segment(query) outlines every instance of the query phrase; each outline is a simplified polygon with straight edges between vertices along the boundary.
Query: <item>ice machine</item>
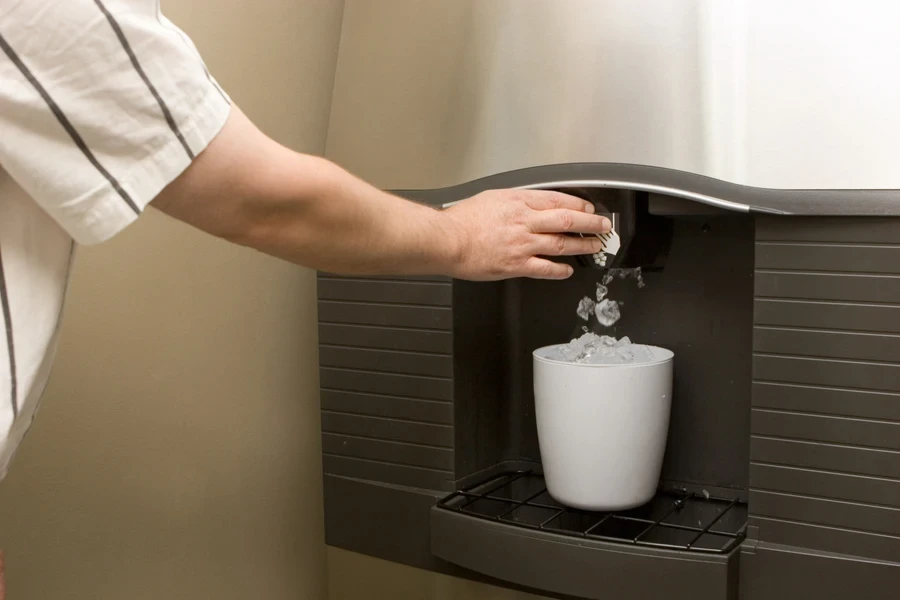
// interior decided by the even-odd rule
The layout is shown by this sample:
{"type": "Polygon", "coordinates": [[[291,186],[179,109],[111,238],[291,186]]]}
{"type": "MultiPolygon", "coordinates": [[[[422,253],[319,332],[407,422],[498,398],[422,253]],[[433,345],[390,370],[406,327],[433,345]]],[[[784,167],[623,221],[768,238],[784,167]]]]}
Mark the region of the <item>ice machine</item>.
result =
{"type": "Polygon", "coordinates": [[[378,185],[437,208],[491,188],[512,187],[555,189],[583,197],[615,216],[624,249],[611,268],[640,268],[645,287],[617,278],[609,287],[625,305],[612,333],[673,350],[676,356],[668,440],[657,495],[647,504],[625,512],[597,513],[563,507],[546,494],[535,425],[531,351],[572,338],[580,326],[573,309],[605,272],[583,261],[567,282],[520,280],[478,284],[437,277],[350,277],[319,273],[318,294],[323,461],[328,544],[406,564],[562,598],[765,600],[790,597],[894,599],[900,586],[900,166],[900,40],[900,6],[888,2],[568,0],[346,1],[327,149],[329,157],[378,185]]]}

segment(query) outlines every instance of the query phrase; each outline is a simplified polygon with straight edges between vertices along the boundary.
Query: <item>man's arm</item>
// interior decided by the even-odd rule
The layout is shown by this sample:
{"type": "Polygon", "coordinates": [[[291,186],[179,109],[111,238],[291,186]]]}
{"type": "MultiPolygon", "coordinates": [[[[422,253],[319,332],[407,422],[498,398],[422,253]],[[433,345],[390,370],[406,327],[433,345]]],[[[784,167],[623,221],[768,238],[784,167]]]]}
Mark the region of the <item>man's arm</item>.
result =
{"type": "Polygon", "coordinates": [[[610,230],[609,220],[591,213],[593,206],[580,199],[556,192],[513,190],[487,191],[444,211],[416,204],[373,188],[327,160],[293,152],[265,136],[234,106],[225,127],[203,152],[150,205],[205,232],[308,267],[344,274],[442,274],[464,279],[488,280],[522,276],[562,280],[571,274],[571,267],[541,257],[595,253],[600,250],[600,241],[593,236],[582,238],[564,233],[599,233],[610,230]]]}

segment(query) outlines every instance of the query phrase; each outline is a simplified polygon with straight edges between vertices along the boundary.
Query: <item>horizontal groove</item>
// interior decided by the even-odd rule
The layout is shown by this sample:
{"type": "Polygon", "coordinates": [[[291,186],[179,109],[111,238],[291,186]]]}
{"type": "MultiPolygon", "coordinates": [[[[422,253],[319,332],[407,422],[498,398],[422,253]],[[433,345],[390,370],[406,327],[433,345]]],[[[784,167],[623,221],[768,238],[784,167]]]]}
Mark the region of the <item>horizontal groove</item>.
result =
{"type": "Polygon", "coordinates": [[[900,307],[900,303],[867,302],[855,300],[851,301],[797,298],[793,297],[789,298],[761,296],[754,296],[754,300],[787,304],[807,304],[824,305],[842,307],[865,307],[888,308],[896,308],[900,307]]]}
{"type": "Polygon", "coordinates": [[[320,369],[332,371],[339,371],[377,375],[386,375],[394,377],[401,377],[415,379],[422,379],[446,382],[452,382],[454,378],[446,376],[422,375],[416,375],[391,371],[386,371],[366,369],[361,369],[345,367],[336,367],[324,365],[320,369]]]}
{"type": "Polygon", "coordinates": [[[850,415],[845,415],[830,413],[820,413],[788,409],[761,407],[752,407],[750,411],[764,413],[802,416],[806,416],[816,418],[828,418],[865,423],[881,424],[896,425],[900,425],[900,421],[889,419],[885,419],[861,417],[850,415]]]}
{"type": "Polygon", "coordinates": [[[875,366],[883,366],[896,367],[900,366],[898,363],[889,361],[880,361],[853,359],[804,354],[804,355],[774,353],[770,352],[754,352],[752,356],[763,358],[782,358],[792,360],[826,362],[875,366]]]}
{"type": "Polygon", "coordinates": [[[413,279],[391,278],[353,277],[342,277],[319,275],[320,280],[340,282],[379,283],[385,283],[409,285],[420,286],[437,286],[450,287],[453,281],[411,280],[413,279]]]}
{"type": "Polygon", "coordinates": [[[441,305],[414,303],[390,302],[380,301],[376,302],[359,300],[337,299],[318,299],[319,304],[337,304],[363,306],[375,307],[410,308],[446,311],[452,311],[451,307],[447,305],[441,305]]]}
{"type": "Polygon", "coordinates": [[[790,524],[795,524],[809,526],[824,529],[839,531],[843,532],[869,535],[896,540],[900,540],[900,535],[885,534],[885,533],[868,530],[829,525],[807,521],[780,518],[769,516],[763,516],[751,513],[751,517],[756,520],[769,521],[790,524]]]}
{"type": "Polygon", "coordinates": [[[879,447],[831,442],[826,442],[802,438],[794,438],[778,436],[755,434],[751,434],[751,439],[766,440],[781,442],[789,442],[837,448],[864,450],[889,454],[896,455],[900,458],[900,450],[896,450],[879,447]]]}
{"type": "Polygon", "coordinates": [[[443,334],[451,334],[451,329],[428,328],[392,325],[378,325],[351,323],[345,322],[323,321],[319,321],[319,325],[326,325],[346,327],[354,327],[385,330],[398,330],[430,333],[443,334]]]}
{"type": "Polygon", "coordinates": [[[396,417],[390,417],[345,411],[329,409],[323,408],[321,412],[337,415],[370,419],[385,421],[405,423],[421,425],[426,425],[432,427],[442,427],[452,429],[452,425],[448,424],[396,417]]]}
{"type": "MultiPolygon", "coordinates": [[[[873,393],[894,395],[897,394],[897,390],[856,387],[840,387],[818,386],[811,384],[807,387],[818,387],[822,389],[827,389],[845,391],[856,392],[873,393]]],[[[805,385],[792,381],[787,381],[754,379],[751,383],[756,383],[788,386],[792,385],[801,386],[805,385]]]]}
{"type": "Polygon", "coordinates": [[[321,433],[340,436],[346,438],[383,443],[396,444],[406,446],[422,448],[433,450],[453,450],[453,446],[443,446],[398,440],[390,438],[380,438],[378,437],[347,433],[339,431],[333,431],[323,428],[321,433]]]}
{"type": "Polygon", "coordinates": [[[900,244],[881,242],[844,242],[840,241],[828,242],[803,241],[791,240],[761,240],[754,243],[759,246],[793,246],[823,248],[839,247],[844,248],[877,248],[900,249],[900,244]]]}
{"type": "Polygon", "coordinates": [[[764,488],[751,487],[750,492],[762,492],[775,495],[796,498],[812,500],[836,504],[853,506],[865,508],[875,508],[894,511],[898,513],[898,519],[900,519],[900,507],[881,503],[863,502],[856,500],[844,500],[831,497],[773,490],[764,488]]]}
{"type": "Polygon", "coordinates": [[[365,458],[354,456],[337,454],[330,452],[323,452],[322,455],[328,457],[359,461],[368,463],[379,464],[397,467],[434,472],[443,474],[452,475],[451,470],[420,466],[379,459],[365,458]]]}
{"type": "Polygon", "coordinates": [[[815,333],[845,335],[852,335],[883,338],[900,338],[900,334],[890,333],[883,333],[867,331],[857,331],[836,329],[812,327],[796,326],[758,325],[754,325],[754,330],[778,331],[804,333],[815,333]]]}
{"type": "Polygon", "coordinates": [[[343,389],[327,387],[321,387],[319,391],[346,394],[357,394],[381,398],[389,398],[406,401],[414,401],[418,402],[439,404],[443,405],[454,404],[449,400],[424,399],[419,397],[407,396],[392,394],[387,394],[371,391],[361,391],[353,389],[343,389]]]}
{"type": "Polygon", "coordinates": [[[900,483],[900,478],[889,477],[873,475],[867,475],[853,472],[797,466],[760,461],[751,460],[750,464],[756,466],[767,467],[829,475],[835,475],[870,480],[876,480],[891,483],[900,483]]]}
{"type": "Polygon", "coordinates": [[[771,267],[767,267],[754,270],[756,274],[786,274],[809,275],[824,275],[847,276],[871,277],[894,278],[899,278],[900,274],[889,273],[870,271],[855,271],[816,269],[775,268],[771,267]]]}
{"type": "Polygon", "coordinates": [[[439,352],[412,350],[398,350],[387,348],[379,348],[364,346],[357,346],[342,344],[321,343],[318,345],[322,348],[327,348],[349,350],[397,354],[420,355],[432,356],[439,357],[452,358],[452,354],[439,352]]]}
{"type": "Polygon", "coordinates": [[[867,394],[895,396],[900,400],[900,394],[896,391],[877,391],[866,388],[843,387],[811,384],[804,384],[793,382],[783,382],[768,380],[754,379],[752,383],[763,385],[798,388],[815,390],[845,392],[867,394]]]}
{"type": "Polygon", "coordinates": [[[896,274],[889,274],[872,272],[842,271],[799,270],[793,269],[784,269],[762,268],[754,270],[755,274],[788,275],[802,275],[848,277],[873,278],[900,279],[900,275],[896,274]]]}

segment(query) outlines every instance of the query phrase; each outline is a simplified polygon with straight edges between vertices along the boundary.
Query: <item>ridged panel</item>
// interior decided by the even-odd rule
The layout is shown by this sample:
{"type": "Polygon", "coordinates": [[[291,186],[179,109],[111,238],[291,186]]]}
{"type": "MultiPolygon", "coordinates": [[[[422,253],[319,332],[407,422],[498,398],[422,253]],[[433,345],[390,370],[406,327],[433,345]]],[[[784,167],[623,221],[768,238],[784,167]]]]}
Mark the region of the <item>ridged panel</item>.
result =
{"type": "MultiPolygon", "coordinates": [[[[802,467],[843,472],[860,475],[894,478],[900,478],[900,452],[894,451],[803,441],[762,437],[755,434],[751,439],[750,451],[751,461],[755,461],[778,465],[802,467]]],[[[751,478],[751,485],[756,486],[756,481],[751,478]]]]}
{"type": "Polygon", "coordinates": [[[891,362],[900,362],[900,335],[866,334],[835,331],[805,330],[798,330],[757,327],[754,332],[754,349],[759,353],[767,353],[787,355],[804,355],[814,348],[817,357],[829,359],[846,359],[864,361],[891,362]]]}
{"type": "Polygon", "coordinates": [[[757,229],[751,428],[750,514],[763,541],[885,560],[900,560],[900,271],[900,219],[778,219],[760,218],[757,229]]]}
{"type": "Polygon", "coordinates": [[[827,497],[854,502],[900,506],[900,479],[893,479],[794,467],[753,462],[751,466],[751,476],[758,489],[768,491],[799,494],[805,493],[821,497],[827,497]]]}
{"type": "Polygon", "coordinates": [[[447,307],[451,306],[451,286],[445,283],[389,281],[373,279],[357,280],[338,278],[320,278],[318,284],[318,296],[320,300],[348,300],[362,302],[398,303],[447,307]]]}
{"type": "Polygon", "coordinates": [[[895,265],[900,264],[900,246],[858,245],[846,244],[806,243],[762,242],[757,243],[756,268],[802,271],[831,271],[888,274],[895,274],[897,270],[895,265]]]}
{"type": "Polygon", "coordinates": [[[318,304],[319,319],[321,323],[369,325],[383,327],[397,327],[418,328],[432,330],[450,330],[453,321],[450,308],[424,306],[389,304],[374,304],[363,302],[320,300],[318,304]]]}
{"type": "Polygon", "coordinates": [[[798,440],[816,441],[829,443],[900,451],[900,423],[889,421],[877,421],[808,413],[788,413],[769,409],[753,408],[751,416],[751,429],[757,435],[798,440]]]}
{"type": "Polygon", "coordinates": [[[407,375],[321,367],[320,372],[320,383],[322,388],[343,391],[352,391],[382,394],[404,397],[435,400],[452,401],[453,389],[453,382],[449,379],[419,377],[407,375]]]}
{"type": "Polygon", "coordinates": [[[452,452],[451,448],[441,448],[429,446],[327,433],[322,433],[323,452],[333,455],[381,461],[393,464],[442,470],[449,470],[453,468],[452,452]]]}
{"type": "Polygon", "coordinates": [[[780,409],[789,411],[812,412],[829,415],[900,421],[900,394],[889,392],[880,392],[794,384],[790,385],[756,381],[753,385],[754,406],[758,408],[780,409]]]}
{"type": "Polygon", "coordinates": [[[322,417],[322,429],[324,433],[345,434],[376,439],[440,446],[448,449],[452,448],[453,438],[453,429],[446,425],[432,424],[393,418],[337,412],[323,410],[322,417]]]}
{"type": "Polygon", "coordinates": [[[756,297],[761,298],[771,297],[783,299],[801,299],[813,297],[821,300],[855,302],[873,302],[889,304],[900,304],[900,277],[851,274],[827,273],[785,272],[758,270],[754,282],[756,297]]]}
{"type": "MultiPolygon", "coordinates": [[[[842,360],[828,360],[796,355],[788,356],[775,356],[764,354],[755,354],[753,361],[754,376],[757,380],[790,383],[841,387],[880,391],[894,391],[900,389],[900,365],[891,363],[879,363],[842,360]]],[[[818,350],[814,347],[809,349],[810,354],[818,350]]]]}
{"type": "Polygon", "coordinates": [[[330,345],[403,351],[412,352],[439,353],[448,354],[452,352],[452,333],[448,331],[438,331],[394,328],[388,326],[382,327],[353,324],[319,324],[319,344],[330,345]]]}
{"type": "Polygon", "coordinates": [[[427,276],[409,277],[353,277],[321,274],[318,281],[319,349],[324,463],[325,473],[418,488],[444,490],[452,479],[453,460],[453,382],[452,283],[448,278],[427,276]]]}
{"type": "Polygon", "coordinates": [[[753,514],[764,517],[772,517],[846,529],[900,536],[900,508],[845,501],[829,498],[819,498],[802,495],[752,490],[750,496],[750,502],[753,506],[753,514]]]}
{"type": "Polygon", "coordinates": [[[813,328],[832,331],[850,331],[895,334],[900,334],[900,306],[840,303],[827,301],[813,302],[788,299],[757,298],[754,303],[755,323],[759,325],[801,328],[813,328]]]}
{"type": "Polygon", "coordinates": [[[781,545],[815,549],[833,553],[879,560],[900,562],[900,537],[896,536],[854,530],[788,520],[766,518],[753,514],[749,520],[749,524],[759,528],[760,536],[768,542],[781,545]]]}
{"type": "Polygon", "coordinates": [[[326,473],[356,479],[389,483],[402,486],[425,489],[450,491],[453,487],[452,472],[385,463],[377,460],[353,458],[328,454],[323,454],[323,468],[326,473]]]}
{"type": "Polygon", "coordinates": [[[347,368],[403,374],[442,377],[451,377],[453,373],[452,357],[448,355],[402,352],[378,349],[367,349],[320,344],[320,365],[326,367],[347,368]]]}
{"type": "Polygon", "coordinates": [[[383,417],[404,419],[430,423],[452,425],[453,421],[453,404],[449,402],[424,400],[363,393],[329,390],[325,389],[320,392],[322,410],[383,417]]]}

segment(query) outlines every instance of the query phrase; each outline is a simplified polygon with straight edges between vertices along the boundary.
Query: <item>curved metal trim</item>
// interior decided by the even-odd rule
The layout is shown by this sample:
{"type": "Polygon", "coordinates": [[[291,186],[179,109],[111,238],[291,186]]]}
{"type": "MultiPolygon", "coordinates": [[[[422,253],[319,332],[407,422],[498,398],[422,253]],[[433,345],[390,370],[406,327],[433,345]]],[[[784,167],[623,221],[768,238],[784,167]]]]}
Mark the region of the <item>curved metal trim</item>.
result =
{"type": "MultiPolygon", "coordinates": [[[[752,210],[750,206],[701,194],[664,186],[623,181],[591,179],[584,180],[571,180],[555,181],[517,186],[513,189],[532,189],[537,190],[564,187],[603,187],[657,193],[690,200],[700,203],[736,212],[748,213],[752,210]]],[[[461,200],[443,204],[441,208],[447,208],[462,201],[461,200]]]]}
{"type": "Polygon", "coordinates": [[[876,189],[845,190],[829,189],[780,189],[755,187],[732,183],[685,171],[628,163],[564,163],[524,168],[498,173],[463,183],[430,189],[393,189],[396,194],[435,206],[450,206],[463,199],[489,189],[542,189],[567,186],[591,186],[640,191],[680,198],[737,213],[783,215],[834,216],[900,217],[900,190],[876,189]]]}

